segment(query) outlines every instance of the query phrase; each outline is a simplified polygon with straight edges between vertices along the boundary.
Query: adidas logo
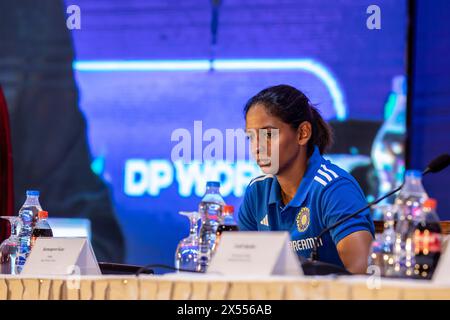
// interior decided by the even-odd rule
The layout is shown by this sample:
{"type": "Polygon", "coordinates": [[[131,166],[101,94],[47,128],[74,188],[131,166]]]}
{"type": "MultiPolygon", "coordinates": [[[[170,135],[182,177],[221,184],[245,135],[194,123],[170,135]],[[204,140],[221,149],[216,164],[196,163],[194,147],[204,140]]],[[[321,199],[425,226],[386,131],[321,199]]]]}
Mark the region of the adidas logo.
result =
{"type": "Polygon", "coordinates": [[[269,226],[269,223],[267,213],[266,215],[260,222],[262,225],[269,226]]]}

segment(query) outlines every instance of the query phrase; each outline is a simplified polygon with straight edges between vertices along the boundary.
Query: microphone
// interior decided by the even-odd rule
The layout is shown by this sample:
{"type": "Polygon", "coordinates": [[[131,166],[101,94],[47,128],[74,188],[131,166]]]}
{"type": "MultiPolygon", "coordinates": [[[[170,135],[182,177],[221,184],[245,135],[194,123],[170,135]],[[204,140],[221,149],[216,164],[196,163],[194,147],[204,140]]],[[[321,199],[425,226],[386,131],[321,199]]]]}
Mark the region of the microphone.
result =
{"type": "Polygon", "coordinates": [[[450,155],[448,154],[442,154],[430,162],[425,170],[424,169],[423,175],[425,175],[429,173],[429,172],[434,173],[436,173],[446,168],[450,163],[450,155]]]}
{"type": "MultiPolygon", "coordinates": [[[[378,203],[399,191],[403,187],[404,181],[402,184],[393,190],[381,197],[371,202],[362,208],[358,210],[350,215],[338,221],[332,225],[322,230],[317,237],[315,237],[313,246],[311,254],[311,260],[315,261],[319,260],[318,249],[318,245],[319,241],[323,235],[338,226],[374,205],[378,203]]],[[[441,171],[450,165],[450,154],[442,154],[430,162],[426,168],[422,173],[423,177],[429,173],[436,173],[441,171]]]]}

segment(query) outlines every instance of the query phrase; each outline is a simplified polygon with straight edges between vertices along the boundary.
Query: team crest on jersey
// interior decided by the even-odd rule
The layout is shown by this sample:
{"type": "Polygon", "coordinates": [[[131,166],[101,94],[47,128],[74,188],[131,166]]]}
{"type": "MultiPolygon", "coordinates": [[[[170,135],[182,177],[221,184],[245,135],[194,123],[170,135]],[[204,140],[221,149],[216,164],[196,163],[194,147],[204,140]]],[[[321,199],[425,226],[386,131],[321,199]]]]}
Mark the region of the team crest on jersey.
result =
{"type": "Polygon", "coordinates": [[[296,221],[297,227],[299,232],[303,232],[306,231],[309,226],[310,222],[310,212],[309,208],[305,207],[304,207],[302,208],[301,208],[297,216],[296,221]]]}

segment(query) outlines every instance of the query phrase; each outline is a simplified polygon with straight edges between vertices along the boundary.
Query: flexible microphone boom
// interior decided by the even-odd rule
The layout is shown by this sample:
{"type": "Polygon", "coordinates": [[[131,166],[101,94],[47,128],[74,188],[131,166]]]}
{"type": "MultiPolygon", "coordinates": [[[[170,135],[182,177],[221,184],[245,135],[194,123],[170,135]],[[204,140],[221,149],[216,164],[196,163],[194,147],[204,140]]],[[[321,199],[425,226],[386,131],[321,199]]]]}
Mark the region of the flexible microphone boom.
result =
{"type": "MultiPolygon", "coordinates": [[[[326,233],[362,212],[366,210],[372,206],[378,203],[399,191],[403,187],[404,181],[401,185],[383,196],[371,202],[367,205],[348,216],[338,221],[332,225],[322,230],[317,237],[315,237],[313,246],[311,254],[311,260],[315,261],[319,260],[318,249],[318,244],[322,236],[326,233]]],[[[441,171],[450,165],[450,154],[442,154],[431,161],[426,168],[422,173],[423,177],[429,173],[436,173],[441,171]]]]}

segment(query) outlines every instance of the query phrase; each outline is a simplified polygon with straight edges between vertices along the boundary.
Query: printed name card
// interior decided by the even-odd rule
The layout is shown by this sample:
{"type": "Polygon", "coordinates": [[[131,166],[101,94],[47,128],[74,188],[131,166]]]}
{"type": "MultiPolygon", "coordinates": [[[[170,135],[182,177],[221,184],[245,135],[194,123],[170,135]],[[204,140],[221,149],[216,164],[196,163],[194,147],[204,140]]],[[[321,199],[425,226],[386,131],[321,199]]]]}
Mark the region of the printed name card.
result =
{"type": "Polygon", "coordinates": [[[265,276],[274,275],[286,275],[301,276],[303,273],[298,257],[288,245],[291,236],[286,232],[224,232],[221,237],[221,241],[209,267],[207,272],[212,274],[265,276]]]}
{"type": "Polygon", "coordinates": [[[450,255],[449,236],[445,236],[442,244],[441,253],[438,264],[432,278],[432,282],[439,284],[450,284],[450,255]]]}
{"type": "Polygon", "coordinates": [[[89,241],[85,238],[60,238],[55,237],[51,238],[38,238],[22,270],[21,275],[71,275],[75,274],[80,275],[100,275],[101,272],[89,241]]]}

